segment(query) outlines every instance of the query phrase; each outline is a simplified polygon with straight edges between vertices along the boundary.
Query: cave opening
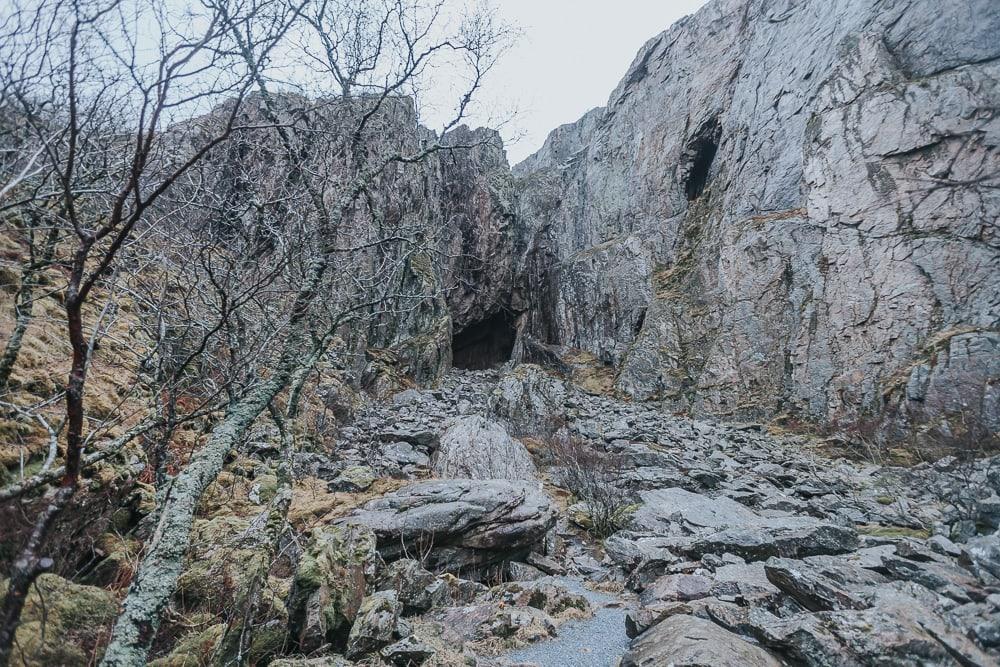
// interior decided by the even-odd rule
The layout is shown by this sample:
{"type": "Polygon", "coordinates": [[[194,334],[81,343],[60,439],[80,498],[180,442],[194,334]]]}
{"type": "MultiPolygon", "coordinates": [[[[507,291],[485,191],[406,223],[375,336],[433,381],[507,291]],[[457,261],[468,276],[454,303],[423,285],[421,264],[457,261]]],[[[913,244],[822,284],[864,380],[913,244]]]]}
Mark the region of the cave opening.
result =
{"type": "Polygon", "coordinates": [[[687,150],[689,158],[685,188],[688,200],[693,201],[699,198],[709,183],[712,165],[719,147],[719,141],[721,129],[717,121],[713,120],[705,125],[697,134],[687,150]]]}
{"type": "Polygon", "coordinates": [[[463,328],[452,337],[453,364],[455,368],[469,370],[483,370],[497,367],[510,360],[516,338],[515,319],[512,313],[500,312],[483,320],[471,323],[463,328]]]}

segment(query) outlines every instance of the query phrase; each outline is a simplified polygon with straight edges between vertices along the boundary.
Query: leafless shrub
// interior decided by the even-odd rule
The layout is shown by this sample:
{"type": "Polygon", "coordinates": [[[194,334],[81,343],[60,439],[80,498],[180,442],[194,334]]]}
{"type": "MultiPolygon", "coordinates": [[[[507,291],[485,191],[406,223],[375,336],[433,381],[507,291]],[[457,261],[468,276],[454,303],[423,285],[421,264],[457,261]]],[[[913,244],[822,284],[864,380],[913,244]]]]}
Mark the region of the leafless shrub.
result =
{"type": "Polygon", "coordinates": [[[623,483],[624,463],[621,456],[599,449],[591,443],[562,429],[549,439],[546,453],[553,467],[553,478],[561,486],[571,492],[576,500],[586,504],[589,517],[588,529],[595,537],[604,538],[625,527],[634,508],[632,496],[623,483]]]}

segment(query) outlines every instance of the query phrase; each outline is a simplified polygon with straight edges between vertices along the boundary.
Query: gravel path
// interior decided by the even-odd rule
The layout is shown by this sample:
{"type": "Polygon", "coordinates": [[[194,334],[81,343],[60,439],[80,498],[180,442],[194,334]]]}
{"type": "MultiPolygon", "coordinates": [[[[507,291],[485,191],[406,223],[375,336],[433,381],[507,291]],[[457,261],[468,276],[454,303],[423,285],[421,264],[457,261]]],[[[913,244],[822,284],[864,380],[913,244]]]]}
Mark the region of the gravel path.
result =
{"type": "Polygon", "coordinates": [[[541,667],[610,667],[627,649],[628,639],[625,633],[625,617],[627,608],[621,599],[611,594],[595,592],[585,587],[580,579],[573,577],[556,577],[557,581],[572,591],[586,597],[596,612],[592,618],[575,621],[568,621],[559,627],[557,637],[513,651],[501,658],[500,665],[537,665],[541,667]]]}

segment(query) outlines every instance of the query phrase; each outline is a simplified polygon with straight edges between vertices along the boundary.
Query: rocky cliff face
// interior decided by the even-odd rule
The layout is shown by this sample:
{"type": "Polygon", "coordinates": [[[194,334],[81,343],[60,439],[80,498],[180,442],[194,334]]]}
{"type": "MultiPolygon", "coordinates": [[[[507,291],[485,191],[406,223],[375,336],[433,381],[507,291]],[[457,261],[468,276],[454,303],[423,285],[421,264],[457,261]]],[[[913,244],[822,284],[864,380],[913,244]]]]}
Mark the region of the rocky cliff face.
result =
{"type": "MultiPolygon", "coordinates": [[[[347,219],[338,222],[336,245],[342,249],[325,294],[329,313],[359,312],[363,315],[341,329],[345,344],[338,355],[375,394],[398,389],[396,381],[402,374],[422,384],[434,384],[453,363],[453,336],[492,320],[509,301],[513,277],[514,182],[497,131],[459,126],[441,137],[419,123],[413,100],[404,97],[388,99],[369,123],[366,137],[374,164],[388,155],[414,155],[435,142],[442,148],[416,163],[402,163],[383,170],[347,219]]],[[[342,145],[343,127],[353,127],[367,100],[314,100],[287,94],[272,99],[280,121],[296,127],[310,140],[298,148],[297,164],[290,164],[274,146],[280,141],[277,132],[242,132],[221,154],[213,155],[204,171],[222,205],[195,223],[228,234],[247,234],[259,239],[263,253],[273,250],[272,231],[311,225],[301,171],[312,174],[312,186],[329,210],[335,209],[338,195],[352,173],[342,145]]],[[[253,97],[243,106],[242,119],[251,124],[269,122],[263,100],[253,97]]]]}
{"type": "Polygon", "coordinates": [[[867,411],[890,416],[900,425],[973,418],[1000,429],[1000,229],[1000,5],[990,0],[944,3],[925,0],[716,0],[645,44],[607,105],[552,133],[541,151],[516,167],[520,233],[524,239],[513,306],[524,311],[524,332],[547,343],[584,349],[617,370],[616,390],[635,399],[661,399],[667,406],[743,419],[793,414],[829,421],[855,419],[867,411]]]}

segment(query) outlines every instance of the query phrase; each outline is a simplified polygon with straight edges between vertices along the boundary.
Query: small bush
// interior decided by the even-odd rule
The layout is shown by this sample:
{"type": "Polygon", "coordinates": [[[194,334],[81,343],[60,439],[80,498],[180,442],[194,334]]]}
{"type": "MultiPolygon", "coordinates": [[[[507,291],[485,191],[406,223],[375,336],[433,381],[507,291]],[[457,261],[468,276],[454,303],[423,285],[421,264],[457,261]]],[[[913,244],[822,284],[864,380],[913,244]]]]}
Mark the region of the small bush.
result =
{"type": "Polygon", "coordinates": [[[555,482],[570,491],[576,500],[587,505],[589,517],[588,529],[595,537],[604,538],[625,527],[628,523],[635,508],[631,494],[622,482],[623,462],[622,457],[597,448],[583,439],[569,434],[563,430],[550,437],[547,451],[554,473],[555,482]]]}

